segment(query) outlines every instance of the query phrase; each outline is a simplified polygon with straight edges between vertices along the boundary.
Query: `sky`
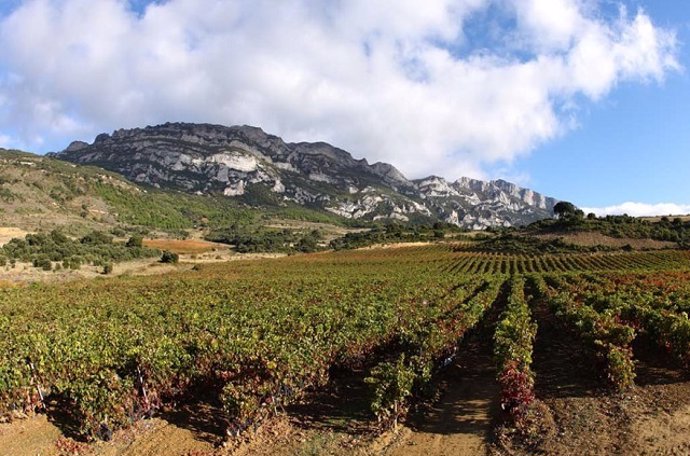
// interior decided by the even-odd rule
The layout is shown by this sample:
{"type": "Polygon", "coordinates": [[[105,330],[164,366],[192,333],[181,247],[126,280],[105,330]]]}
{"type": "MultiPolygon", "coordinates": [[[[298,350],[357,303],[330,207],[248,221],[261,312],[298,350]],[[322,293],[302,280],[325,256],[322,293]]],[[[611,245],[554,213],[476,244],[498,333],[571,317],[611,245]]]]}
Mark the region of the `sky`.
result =
{"type": "Polygon", "coordinates": [[[98,133],[175,121],[256,125],[289,141],[326,141],[351,152],[355,157],[392,163],[411,179],[435,174],[451,180],[464,176],[486,179],[503,178],[600,214],[626,213],[633,215],[690,213],[690,129],[685,126],[690,115],[690,8],[684,0],[292,0],[0,0],[0,146],[42,153],[64,149],[72,140],[92,141],[98,133]]]}

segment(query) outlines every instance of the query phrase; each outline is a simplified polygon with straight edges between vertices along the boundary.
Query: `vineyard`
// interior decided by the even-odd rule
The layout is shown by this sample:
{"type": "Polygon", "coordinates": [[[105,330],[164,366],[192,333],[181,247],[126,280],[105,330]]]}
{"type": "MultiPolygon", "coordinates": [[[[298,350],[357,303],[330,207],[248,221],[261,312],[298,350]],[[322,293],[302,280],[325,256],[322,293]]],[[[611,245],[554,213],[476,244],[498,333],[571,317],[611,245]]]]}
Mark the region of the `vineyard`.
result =
{"type": "Polygon", "coordinates": [[[679,250],[639,252],[600,252],[528,255],[473,252],[468,243],[456,242],[400,248],[356,250],[300,255],[277,259],[196,266],[193,271],[150,277],[119,277],[59,285],[38,285],[0,289],[0,412],[7,420],[57,409],[74,423],[76,437],[88,440],[109,440],[116,430],[128,427],[184,400],[190,401],[203,391],[221,408],[227,439],[241,437],[322,389],[327,389],[339,371],[362,371],[372,433],[393,429],[408,418],[417,404],[434,395],[435,379],[463,352],[468,335],[491,328],[490,348],[500,390],[501,420],[519,436],[534,433],[541,398],[534,387],[542,372],[533,365],[535,341],[545,315],[564,333],[574,338],[597,371],[600,388],[614,395],[636,388],[635,340],[647,340],[651,349],[665,355],[676,368],[690,373],[690,252],[679,250]]]}

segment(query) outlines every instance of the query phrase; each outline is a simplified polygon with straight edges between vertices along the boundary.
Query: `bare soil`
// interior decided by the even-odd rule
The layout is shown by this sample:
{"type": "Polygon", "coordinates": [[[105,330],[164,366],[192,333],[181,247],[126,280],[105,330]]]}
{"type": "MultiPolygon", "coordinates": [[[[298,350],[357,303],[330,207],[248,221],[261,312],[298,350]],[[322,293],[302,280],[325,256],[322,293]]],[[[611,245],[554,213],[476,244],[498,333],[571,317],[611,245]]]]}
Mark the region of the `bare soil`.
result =
{"type": "Polygon", "coordinates": [[[540,324],[535,344],[533,368],[536,374],[536,394],[548,408],[549,422],[536,446],[526,448],[516,441],[494,450],[494,454],[519,455],[586,455],[597,456],[620,455],[690,455],[690,379],[684,370],[674,365],[674,361],[651,344],[642,333],[634,343],[637,378],[634,389],[621,394],[613,394],[602,388],[602,380],[591,356],[572,335],[557,326],[552,316],[540,305],[534,311],[540,324]]]}
{"type": "Polygon", "coordinates": [[[132,428],[116,432],[111,441],[88,444],[65,437],[62,431],[44,415],[38,415],[29,419],[19,420],[9,424],[0,424],[0,454],[4,456],[63,456],[72,455],[95,456],[153,456],[157,455],[184,456],[202,456],[215,454],[217,448],[199,433],[184,426],[159,418],[139,422],[132,428]]]}
{"type": "Polygon", "coordinates": [[[399,441],[385,454],[393,456],[466,455],[484,455],[492,438],[493,425],[500,413],[498,401],[499,389],[495,379],[496,375],[490,351],[486,350],[487,345],[475,342],[465,347],[467,351],[457,363],[449,367],[448,372],[443,375],[443,388],[444,392],[439,401],[422,414],[413,418],[401,435],[399,441]]]}

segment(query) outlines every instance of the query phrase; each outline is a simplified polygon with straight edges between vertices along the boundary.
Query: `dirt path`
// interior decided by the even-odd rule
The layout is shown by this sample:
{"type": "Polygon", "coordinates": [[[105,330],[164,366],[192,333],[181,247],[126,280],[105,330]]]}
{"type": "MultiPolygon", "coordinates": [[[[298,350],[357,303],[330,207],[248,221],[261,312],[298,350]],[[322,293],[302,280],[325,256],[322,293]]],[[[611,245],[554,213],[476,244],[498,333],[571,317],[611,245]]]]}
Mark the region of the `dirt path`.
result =
{"type": "MultiPolygon", "coordinates": [[[[496,420],[500,413],[499,399],[500,389],[496,381],[496,371],[492,352],[495,323],[501,309],[495,303],[490,312],[482,321],[479,328],[468,335],[467,339],[460,345],[460,351],[456,362],[440,375],[440,383],[443,393],[438,401],[423,412],[412,416],[409,424],[401,431],[401,437],[385,454],[389,456],[431,456],[462,455],[471,456],[487,454],[496,420]]],[[[496,302],[503,302],[503,297],[499,296],[496,302]]]]}
{"type": "Polygon", "coordinates": [[[494,380],[495,372],[491,363],[487,363],[483,356],[472,358],[473,364],[455,365],[450,367],[445,380],[447,390],[437,404],[418,422],[412,422],[407,432],[403,431],[402,441],[386,454],[392,456],[406,456],[485,455],[487,451],[487,442],[490,438],[494,416],[497,414],[497,401],[499,390],[494,380]]]}

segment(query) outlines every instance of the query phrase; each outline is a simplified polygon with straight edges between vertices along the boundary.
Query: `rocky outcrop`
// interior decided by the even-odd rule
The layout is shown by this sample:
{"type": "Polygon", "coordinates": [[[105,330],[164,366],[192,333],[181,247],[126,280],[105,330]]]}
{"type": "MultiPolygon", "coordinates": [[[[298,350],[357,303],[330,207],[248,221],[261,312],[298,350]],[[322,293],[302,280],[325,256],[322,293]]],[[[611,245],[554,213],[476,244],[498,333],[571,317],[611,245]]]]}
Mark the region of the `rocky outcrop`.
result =
{"type": "Polygon", "coordinates": [[[319,207],[326,211],[351,219],[442,220],[465,227],[479,229],[491,226],[506,226],[526,224],[552,215],[555,200],[501,180],[489,182],[466,178],[451,182],[437,176],[411,181],[392,165],[378,162],[371,165],[364,159],[356,159],[348,152],[325,143],[288,143],[255,127],[245,126],[230,127],[202,124],[167,123],[158,126],[117,131],[97,136],[93,144],[74,142],[56,157],[70,162],[100,166],[119,173],[136,182],[162,188],[171,188],[197,194],[217,193],[236,198],[248,198],[257,193],[272,194],[273,198],[261,198],[276,204],[294,203],[319,207]]]}

